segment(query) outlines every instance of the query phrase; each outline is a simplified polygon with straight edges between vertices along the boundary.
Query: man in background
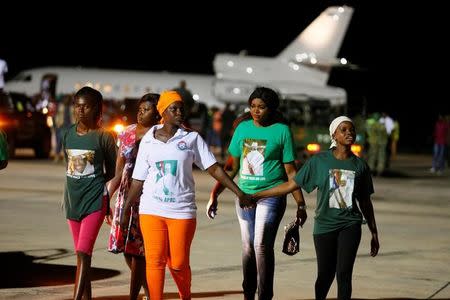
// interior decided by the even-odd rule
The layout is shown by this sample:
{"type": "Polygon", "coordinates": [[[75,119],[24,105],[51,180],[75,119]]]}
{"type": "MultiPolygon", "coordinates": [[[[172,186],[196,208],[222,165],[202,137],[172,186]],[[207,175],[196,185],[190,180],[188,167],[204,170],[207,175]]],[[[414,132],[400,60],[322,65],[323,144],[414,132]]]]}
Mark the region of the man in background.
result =
{"type": "Polygon", "coordinates": [[[0,93],[2,93],[4,88],[5,83],[4,74],[6,74],[8,71],[8,69],[6,61],[0,58],[0,93]]]}
{"type": "Polygon", "coordinates": [[[8,163],[8,153],[7,138],[5,133],[0,129],[0,170],[6,168],[6,167],[8,163]]]}

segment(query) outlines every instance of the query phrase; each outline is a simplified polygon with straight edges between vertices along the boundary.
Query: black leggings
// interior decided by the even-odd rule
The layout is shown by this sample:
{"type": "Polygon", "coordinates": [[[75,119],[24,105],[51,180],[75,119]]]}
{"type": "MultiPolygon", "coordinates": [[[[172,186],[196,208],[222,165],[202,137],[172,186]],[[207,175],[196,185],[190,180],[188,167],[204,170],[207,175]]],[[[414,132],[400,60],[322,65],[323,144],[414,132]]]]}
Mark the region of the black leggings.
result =
{"type": "Polygon", "coordinates": [[[317,258],[318,274],[315,286],[315,294],[316,300],[326,299],[327,294],[336,274],[338,290],[338,300],[344,300],[351,299],[352,287],[352,275],[353,267],[361,238],[361,225],[357,224],[349,227],[328,233],[322,234],[314,235],[314,242],[317,258]]]}

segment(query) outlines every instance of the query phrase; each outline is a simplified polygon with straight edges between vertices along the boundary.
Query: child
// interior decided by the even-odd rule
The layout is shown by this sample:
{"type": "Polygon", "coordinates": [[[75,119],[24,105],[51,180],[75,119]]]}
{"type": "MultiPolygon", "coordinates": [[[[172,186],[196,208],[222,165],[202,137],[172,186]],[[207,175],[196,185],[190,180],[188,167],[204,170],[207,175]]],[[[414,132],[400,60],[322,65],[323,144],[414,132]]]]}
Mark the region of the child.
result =
{"type": "Polygon", "coordinates": [[[63,146],[67,163],[66,180],[64,199],[65,212],[72,235],[77,256],[77,268],[74,292],[74,299],[91,299],[91,291],[90,272],[92,251],[99,231],[109,206],[109,198],[106,188],[106,184],[114,175],[116,156],[116,148],[114,138],[111,133],[102,130],[99,124],[101,116],[101,110],[103,99],[101,93],[89,87],[83,87],[74,95],[74,109],[77,122],[69,128],[63,137],[63,146]]]}

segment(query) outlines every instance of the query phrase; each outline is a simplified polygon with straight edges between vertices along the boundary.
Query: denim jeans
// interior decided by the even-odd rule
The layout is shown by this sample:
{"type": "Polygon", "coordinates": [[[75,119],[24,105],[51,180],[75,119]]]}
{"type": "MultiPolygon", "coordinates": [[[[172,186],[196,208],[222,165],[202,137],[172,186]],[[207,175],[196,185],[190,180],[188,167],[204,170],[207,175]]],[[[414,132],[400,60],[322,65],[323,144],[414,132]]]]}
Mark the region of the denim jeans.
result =
{"type": "Polygon", "coordinates": [[[433,151],[433,155],[432,166],[435,171],[443,171],[445,167],[445,145],[441,144],[434,144],[433,151]]]}
{"type": "Polygon", "coordinates": [[[278,228],[286,208],[286,196],[281,197],[275,197],[265,198],[258,201],[256,208],[250,209],[241,209],[237,200],[236,203],[236,210],[240,226],[242,242],[243,287],[245,299],[254,299],[256,290],[258,289],[259,300],[272,299],[273,295],[274,265],[274,244],[278,228]]]}

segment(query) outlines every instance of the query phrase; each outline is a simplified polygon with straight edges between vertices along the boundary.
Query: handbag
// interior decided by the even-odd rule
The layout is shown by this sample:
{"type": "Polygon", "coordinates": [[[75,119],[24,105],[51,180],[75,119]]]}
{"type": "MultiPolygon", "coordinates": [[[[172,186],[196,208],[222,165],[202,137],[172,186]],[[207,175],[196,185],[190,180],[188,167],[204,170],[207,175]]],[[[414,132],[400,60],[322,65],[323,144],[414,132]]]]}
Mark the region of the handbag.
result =
{"type": "Polygon", "coordinates": [[[284,253],[291,256],[294,255],[299,252],[300,240],[299,227],[299,223],[298,225],[297,220],[293,220],[295,221],[291,222],[284,227],[284,237],[282,251],[284,253]]]}

